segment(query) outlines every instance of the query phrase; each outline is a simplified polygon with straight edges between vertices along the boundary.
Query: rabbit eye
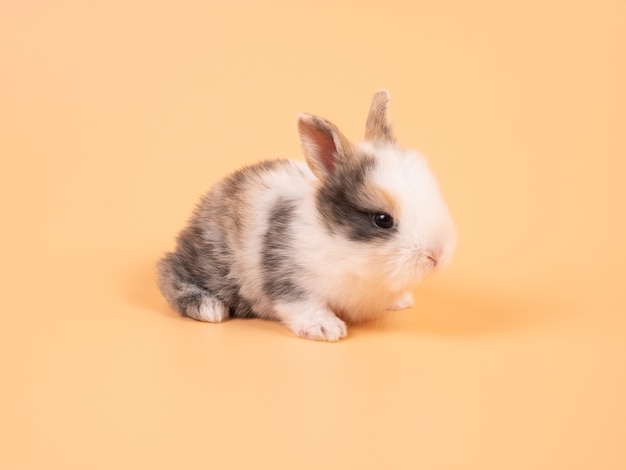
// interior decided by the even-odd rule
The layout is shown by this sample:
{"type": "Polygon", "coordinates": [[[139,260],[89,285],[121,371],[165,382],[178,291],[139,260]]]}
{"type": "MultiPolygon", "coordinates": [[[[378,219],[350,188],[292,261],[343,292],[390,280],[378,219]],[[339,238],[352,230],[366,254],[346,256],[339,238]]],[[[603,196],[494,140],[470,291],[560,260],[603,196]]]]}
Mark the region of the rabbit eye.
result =
{"type": "Polygon", "coordinates": [[[391,229],[394,225],[394,220],[392,216],[384,213],[374,214],[373,219],[375,225],[383,229],[391,229]]]}

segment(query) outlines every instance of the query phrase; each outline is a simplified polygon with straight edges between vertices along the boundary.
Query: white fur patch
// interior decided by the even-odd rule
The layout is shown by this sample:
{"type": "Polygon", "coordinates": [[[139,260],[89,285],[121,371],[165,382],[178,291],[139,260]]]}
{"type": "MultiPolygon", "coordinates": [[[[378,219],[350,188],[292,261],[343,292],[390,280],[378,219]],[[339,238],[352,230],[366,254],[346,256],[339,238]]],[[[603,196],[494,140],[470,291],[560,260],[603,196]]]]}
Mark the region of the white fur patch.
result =
{"type": "Polygon", "coordinates": [[[229,311],[225,304],[224,304],[216,298],[207,296],[203,300],[200,306],[197,319],[202,321],[218,323],[227,319],[229,315],[229,311]]]}
{"type": "Polygon", "coordinates": [[[428,167],[426,159],[420,154],[393,146],[379,147],[366,143],[362,147],[377,156],[377,166],[372,175],[372,184],[382,189],[395,199],[399,208],[399,214],[395,214],[399,231],[397,239],[397,249],[408,253],[414,258],[422,258],[417,267],[424,271],[429,271],[435,266],[427,260],[432,257],[435,265],[445,265],[451,257],[456,245],[456,232],[447,207],[441,195],[437,181],[428,167]]]}
{"type": "Polygon", "coordinates": [[[280,304],[275,307],[280,320],[298,336],[314,340],[329,341],[337,341],[343,338],[347,335],[347,328],[345,323],[332,312],[326,308],[320,307],[314,303],[302,302],[295,302],[297,303],[280,304]]]}

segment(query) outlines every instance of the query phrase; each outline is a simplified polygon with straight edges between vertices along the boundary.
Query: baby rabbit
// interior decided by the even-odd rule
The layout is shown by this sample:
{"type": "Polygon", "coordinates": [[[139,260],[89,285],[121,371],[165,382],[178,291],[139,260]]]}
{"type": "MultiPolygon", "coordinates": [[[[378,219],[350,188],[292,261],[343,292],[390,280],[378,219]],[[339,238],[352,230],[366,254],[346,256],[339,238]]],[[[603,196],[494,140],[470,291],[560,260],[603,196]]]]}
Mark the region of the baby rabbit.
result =
{"type": "Polygon", "coordinates": [[[336,341],[347,336],[346,324],[372,319],[386,310],[410,307],[413,301],[410,291],[424,275],[449,261],[456,243],[455,229],[434,177],[423,156],[396,145],[387,113],[389,94],[383,90],[374,94],[366,123],[364,143],[353,144],[329,121],[312,115],[300,114],[297,119],[298,132],[306,163],[290,160],[265,161],[239,170],[216,184],[200,201],[187,225],[179,234],[175,251],[167,254],[158,263],[159,287],[165,298],[181,315],[208,322],[220,322],[230,317],[255,317],[282,322],[298,336],[317,340],[336,341]]]}

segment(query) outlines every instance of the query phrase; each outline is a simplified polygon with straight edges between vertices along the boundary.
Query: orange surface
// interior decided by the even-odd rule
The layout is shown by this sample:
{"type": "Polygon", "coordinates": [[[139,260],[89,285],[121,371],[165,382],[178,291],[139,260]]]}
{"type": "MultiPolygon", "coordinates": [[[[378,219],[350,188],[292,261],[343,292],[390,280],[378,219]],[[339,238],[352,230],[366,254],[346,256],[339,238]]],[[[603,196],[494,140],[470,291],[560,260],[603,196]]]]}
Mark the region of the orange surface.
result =
{"type": "Polygon", "coordinates": [[[626,3],[617,1],[335,2],[265,2],[33,1],[5,2],[0,11],[0,310],[0,469],[382,468],[389,469],[626,469],[626,134],[626,3]],[[461,240],[452,266],[417,289],[417,306],[351,329],[348,339],[332,345],[299,339],[277,323],[237,320],[214,326],[177,317],[155,288],[154,263],[173,243],[200,194],[219,178],[242,165],[268,157],[300,155],[294,124],[297,112],[310,112],[332,119],[348,136],[359,138],[372,91],[385,86],[392,94],[391,113],[399,141],[429,156],[457,224],[461,240]]]}

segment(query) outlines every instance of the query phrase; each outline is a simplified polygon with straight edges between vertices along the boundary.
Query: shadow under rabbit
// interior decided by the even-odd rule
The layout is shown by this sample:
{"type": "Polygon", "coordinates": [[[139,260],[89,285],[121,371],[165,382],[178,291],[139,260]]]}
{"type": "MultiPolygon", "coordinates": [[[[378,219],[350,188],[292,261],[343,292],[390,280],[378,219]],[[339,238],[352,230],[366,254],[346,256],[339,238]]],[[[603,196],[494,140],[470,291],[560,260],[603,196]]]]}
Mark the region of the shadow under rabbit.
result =
{"type": "Polygon", "coordinates": [[[466,337],[513,333],[531,328],[538,328],[544,322],[557,315],[558,309],[539,308],[540,295],[507,295],[489,294],[482,291],[452,286],[447,289],[430,287],[417,290],[415,297],[416,301],[414,306],[406,310],[386,312],[377,320],[351,327],[355,333],[370,331],[389,331],[410,333],[418,335],[429,335],[466,337]]]}

